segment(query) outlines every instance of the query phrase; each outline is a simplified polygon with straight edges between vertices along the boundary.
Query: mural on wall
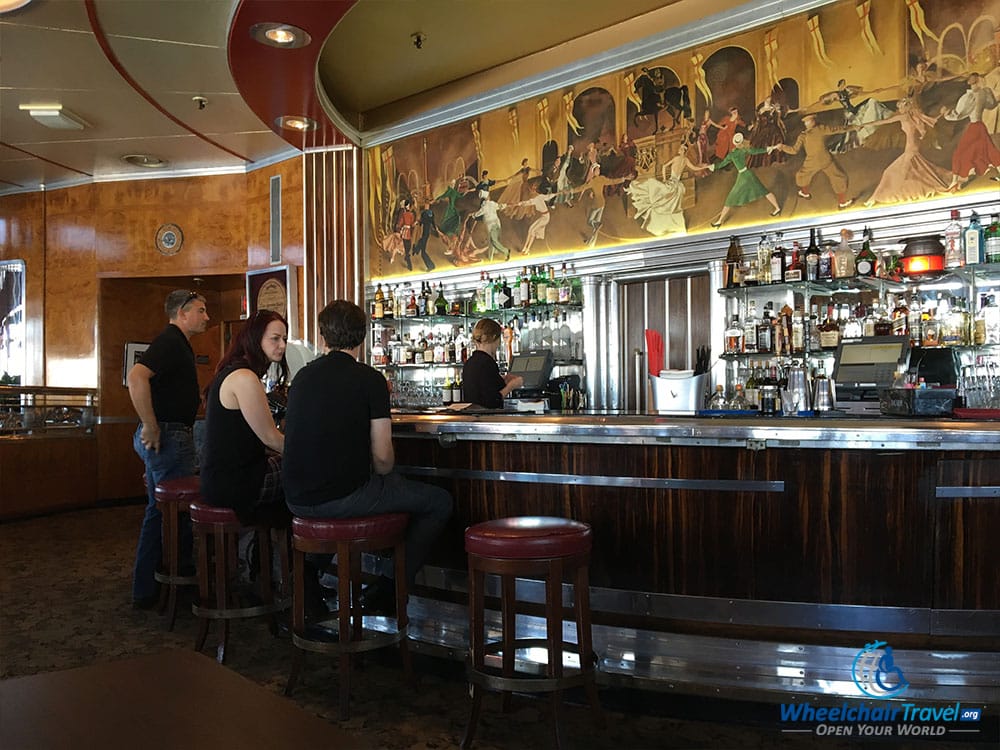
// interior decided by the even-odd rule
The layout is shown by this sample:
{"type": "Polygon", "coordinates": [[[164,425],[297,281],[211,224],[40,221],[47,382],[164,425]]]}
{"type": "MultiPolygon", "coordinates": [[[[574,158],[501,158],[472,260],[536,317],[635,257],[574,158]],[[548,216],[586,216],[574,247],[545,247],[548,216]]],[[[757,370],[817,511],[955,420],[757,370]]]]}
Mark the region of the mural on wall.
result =
{"type": "Polygon", "coordinates": [[[368,206],[371,276],[379,277],[509,261],[531,264],[548,254],[586,252],[663,237],[844,212],[863,206],[903,204],[947,195],[1000,190],[1000,0],[853,0],[839,2],[725,39],[660,57],[626,69],[368,150],[369,169],[368,206]]]}

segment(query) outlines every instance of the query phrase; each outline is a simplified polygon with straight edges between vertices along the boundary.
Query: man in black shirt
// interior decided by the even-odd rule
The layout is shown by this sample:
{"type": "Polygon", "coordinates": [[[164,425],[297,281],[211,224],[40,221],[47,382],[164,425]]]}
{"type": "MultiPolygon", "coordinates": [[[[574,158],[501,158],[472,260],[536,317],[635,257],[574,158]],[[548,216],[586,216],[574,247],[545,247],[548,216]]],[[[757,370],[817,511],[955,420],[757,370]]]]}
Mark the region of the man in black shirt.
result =
{"type": "MultiPolygon", "coordinates": [[[[155,503],[155,487],[161,481],[196,474],[197,462],[192,432],[200,401],[194,353],[190,343],[190,337],[205,331],[209,320],[205,298],[197,292],[176,289],[167,296],[164,308],[170,322],[127,373],[129,394],[140,421],[133,439],[133,446],[145,465],[147,492],[147,505],[137,547],[132,590],[133,606],[144,609],[153,606],[157,600],[154,574],[161,559],[161,514],[155,503]]],[[[181,560],[190,560],[192,543],[189,521],[181,530],[181,560]]]]}
{"type": "MultiPolygon", "coordinates": [[[[384,375],[358,360],[369,322],[363,310],[347,300],[337,300],[326,306],[319,315],[319,329],[324,341],[324,355],[300,370],[292,381],[287,404],[283,479],[286,501],[293,515],[311,518],[348,518],[400,512],[409,514],[406,541],[406,576],[411,586],[430,549],[451,515],[452,497],[440,487],[408,480],[393,472],[394,460],[389,393],[384,375]]],[[[393,586],[389,579],[381,579],[365,591],[365,602],[373,610],[392,610],[393,586]]]]}

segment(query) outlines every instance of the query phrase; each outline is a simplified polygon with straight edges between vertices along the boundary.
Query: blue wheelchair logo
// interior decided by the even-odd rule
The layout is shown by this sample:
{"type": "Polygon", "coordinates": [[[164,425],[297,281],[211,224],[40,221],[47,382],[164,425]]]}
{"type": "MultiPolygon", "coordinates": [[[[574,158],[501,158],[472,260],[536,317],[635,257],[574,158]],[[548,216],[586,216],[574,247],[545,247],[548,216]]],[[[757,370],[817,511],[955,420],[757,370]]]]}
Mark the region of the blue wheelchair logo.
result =
{"type": "Polygon", "coordinates": [[[909,685],[901,669],[894,663],[892,649],[886,642],[877,640],[868,644],[858,652],[852,665],[852,679],[862,693],[873,698],[886,699],[901,695],[909,685]]]}

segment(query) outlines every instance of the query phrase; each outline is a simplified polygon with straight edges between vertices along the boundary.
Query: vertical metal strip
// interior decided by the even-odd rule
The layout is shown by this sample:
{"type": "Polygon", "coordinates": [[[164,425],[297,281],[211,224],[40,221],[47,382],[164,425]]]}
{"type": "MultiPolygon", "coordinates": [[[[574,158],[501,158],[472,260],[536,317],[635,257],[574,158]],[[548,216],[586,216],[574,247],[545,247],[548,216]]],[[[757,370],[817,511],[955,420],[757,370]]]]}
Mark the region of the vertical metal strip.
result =
{"type": "Polygon", "coordinates": [[[685,369],[692,369],[695,360],[694,353],[694,345],[693,328],[694,324],[692,303],[693,281],[693,276],[688,276],[685,281],[686,287],[686,313],[687,323],[685,335],[685,369]]]}

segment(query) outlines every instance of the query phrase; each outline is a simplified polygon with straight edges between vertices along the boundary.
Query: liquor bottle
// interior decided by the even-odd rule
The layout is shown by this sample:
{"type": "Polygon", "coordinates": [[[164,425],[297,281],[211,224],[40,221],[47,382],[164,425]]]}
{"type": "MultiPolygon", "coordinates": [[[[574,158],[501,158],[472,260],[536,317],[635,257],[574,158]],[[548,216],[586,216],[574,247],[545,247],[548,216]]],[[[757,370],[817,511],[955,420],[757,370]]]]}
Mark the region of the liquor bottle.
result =
{"type": "Polygon", "coordinates": [[[783,246],[783,236],[780,232],[776,234],[776,239],[770,256],[769,281],[775,284],[785,282],[785,250],[783,246]]]}
{"type": "Polygon", "coordinates": [[[840,342],[841,330],[834,316],[834,305],[830,304],[828,307],[826,319],[819,326],[819,339],[820,347],[824,350],[836,350],[840,342]]]}
{"type": "Polygon", "coordinates": [[[462,383],[460,378],[456,377],[452,385],[452,402],[456,404],[462,403],[462,383]]]}
{"type": "Polygon", "coordinates": [[[751,299],[743,323],[743,328],[744,332],[743,339],[743,351],[747,353],[754,353],[758,351],[757,344],[757,328],[760,322],[757,318],[756,301],[751,299]]]}
{"type": "Polygon", "coordinates": [[[562,265],[561,274],[561,279],[558,292],[558,300],[559,304],[568,304],[571,302],[572,294],[572,283],[567,271],[568,270],[565,261],[562,265]]]}
{"type": "Polygon", "coordinates": [[[529,305],[535,305],[539,303],[538,290],[538,282],[537,267],[531,266],[529,272],[530,272],[529,289],[529,305]]]}
{"type": "Polygon", "coordinates": [[[755,257],[749,260],[748,263],[745,259],[742,267],[741,274],[742,286],[753,287],[758,285],[758,259],[755,257]]]}
{"type": "Polygon", "coordinates": [[[834,256],[834,276],[837,278],[850,278],[856,276],[856,263],[854,254],[850,247],[849,242],[853,235],[851,231],[845,228],[840,231],[841,239],[834,256]]]}
{"type": "Polygon", "coordinates": [[[819,326],[821,322],[818,315],[818,306],[814,303],[811,307],[811,312],[806,329],[806,341],[808,351],[814,352],[820,350],[819,326]]]}
{"type": "Polygon", "coordinates": [[[385,296],[380,282],[378,285],[374,296],[373,311],[373,319],[380,320],[384,318],[385,304],[385,296]]]}
{"type": "Polygon", "coordinates": [[[434,306],[436,315],[443,316],[447,314],[448,310],[448,304],[443,293],[443,284],[439,282],[439,287],[438,294],[435,300],[434,306]]]}
{"type": "Polygon", "coordinates": [[[744,395],[749,409],[757,409],[759,402],[758,375],[758,365],[754,362],[750,362],[749,371],[744,390],[744,395]]]}
{"type": "Polygon", "coordinates": [[[744,393],[744,388],[742,384],[738,383],[734,387],[735,392],[733,397],[728,404],[728,409],[735,411],[745,411],[749,409],[749,405],[744,393]]]}
{"type": "Polygon", "coordinates": [[[804,352],[806,340],[804,313],[802,310],[796,309],[792,315],[791,334],[791,350],[793,354],[800,354],[804,352]]]}
{"type": "Polygon", "coordinates": [[[984,231],[984,263],[1000,263],[1000,215],[993,213],[989,225],[984,231]]]}
{"type": "Polygon", "coordinates": [[[410,292],[406,305],[405,312],[405,317],[416,317],[418,314],[418,309],[415,291],[411,286],[409,290],[410,292]]]}
{"type": "Polygon", "coordinates": [[[980,316],[983,321],[983,344],[1000,344],[1000,306],[997,302],[997,298],[995,293],[989,295],[980,312],[980,316]]]}
{"type": "Polygon", "coordinates": [[[916,297],[912,297],[908,304],[908,328],[911,347],[920,347],[922,342],[922,310],[919,301],[916,297]]]}
{"type": "Polygon", "coordinates": [[[818,279],[818,273],[821,254],[820,248],[816,241],[816,232],[815,228],[810,228],[810,241],[805,253],[805,271],[804,278],[808,281],[814,281],[818,279]]]}
{"type": "Polygon", "coordinates": [[[784,275],[784,282],[789,283],[800,282],[804,280],[805,276],[804,263],[804,256],[800,245],[797,241],[793,241],[790,253],[790,259],[786,267],[784,275]]]}
{"type": "Polygon", "coordinates": [[[511,286],[511,307],[521,307],[522,305],[521,289],[522,281],[522,277],[519,270],[516,275],[514,283],[511,286]]]}
{"type": "Polygon", "coordinates": [[[530,305],[530,290],[531,282],[527,265],[522,270],[520,277],[520,296],[521,304],[524,308],[530,305]]]}
{"type": "Polygon", "coordinates": [[[442,404],[447,407],[453,403],[452,392],[453,387],[452,382],[449,376],[446,376],[442,387],[442,404]]]}
{"type": "Polygon", "coordinates": [[[817,279],[827,281],[833,278],[834,268],[834,243],[829,243],[820,241],[818,236],[817,240],[820,248],[820,253],[817,271],[817,279]]]}
{"type": "Polygon", "coordinates": [[[900,295],[892,312],[891,317],[891,335],[902,336],[909,336],[908,323],[908,318],[909,310],[904,297],[900,295]]]}
{"type": "Polygon", "coordinates": [[[393,288],[387,284],[387,293],[385,297],[383,313],[385,319],[393,319],[395,315],[395,305],[396,303],[393,288]]]}
{"type": "Polygon", "coordinates": [[[550,305],[557,304],[559,296],[559,286],[555,277],[555,272],[553,266],[548,266],[548,277],[546,289],[546,303],[550,305]]]}
{"type": "Polygon", "coordinates": [[[875,336],[886,336],[892,334],[893,323],[885,307],[879,305],[876,310],[875,316],[874,333],[875,336]]]}
{"type": "Polygon", "coordinates": [[[433,316],[435,313],[435,297],[433,292],[432,283],[428,281],[426,285],[423,300],[424,298],[424,305],[423,314],[427,316],[433,316]]]}
{"type": "Polygon", "coordinates": [[[774,242],[768,234],[763,234],[758,245],[757,262],[757,283],[762,285],[771,283],[771,258],[774,246],[774,242]]]}
{"type": "Polygon", "coordinates": [[[743,257],[738,238],[736,235],[730,237],[730,243],[725,260],[724,275],[724,284],[725,288],[738,288],[741,284],[740,274],[742,265],[743,257]]]}
{"type": "Polygon", "coordinates": [[[860,277],[872,277],[876,275],[877,257],[871,248],[871,241],[872,237],[870,228],[865,227],[863,237],[864,237],[862,247],[855,261],[856,275],[860,277]]]}
{"type": "Polygon", "coordinates": [[[962,245],[962,239],[963,231],[959,220],[961,215],[956,208],[950,211],[950,220],[944,229],[945,258],[944,262],[945,268],[956,268],[964,266],[966,262],[962,245]]]}
{"type": "Polygon", "coordinates": [[[769,301],[765,306],[756,331],[756,351],[762,353],[769,353],[773,351],[774,342],[773,335],[774,331],[773,326],[773,321],[771,315],[772,307],[769,301]]]}
{"type": "Polygon", "coordinates": [[[984,236],[979,215],[974,211],[972,211],[969,224],[965,229],[963,233],[963,248],[965,255],[965,260],[967,264],[976,264],[984,262],[984,236]]]}
{"type": "Polygon", "coordinates": [[[544,265],[538,268],[537,277],[537,288],[536,295],[538,304],[544,304],[547,302],[548,286],[548,279],[544,265]]]}
{"type": "Polygon", "coordinates": [[[510,309],[513,305],[512,292],[511,288],[507,282],[505,277],[498,278],[495,296],[496,305],[497,309],[510,309]]]}
{"type": "Polygon", "coordinates": [[[738,315],[733,315],[730,325],[725,329],[725,352],[730,354],[741,353],[743,346],[743,329],[740,323],[738,315]]]}

